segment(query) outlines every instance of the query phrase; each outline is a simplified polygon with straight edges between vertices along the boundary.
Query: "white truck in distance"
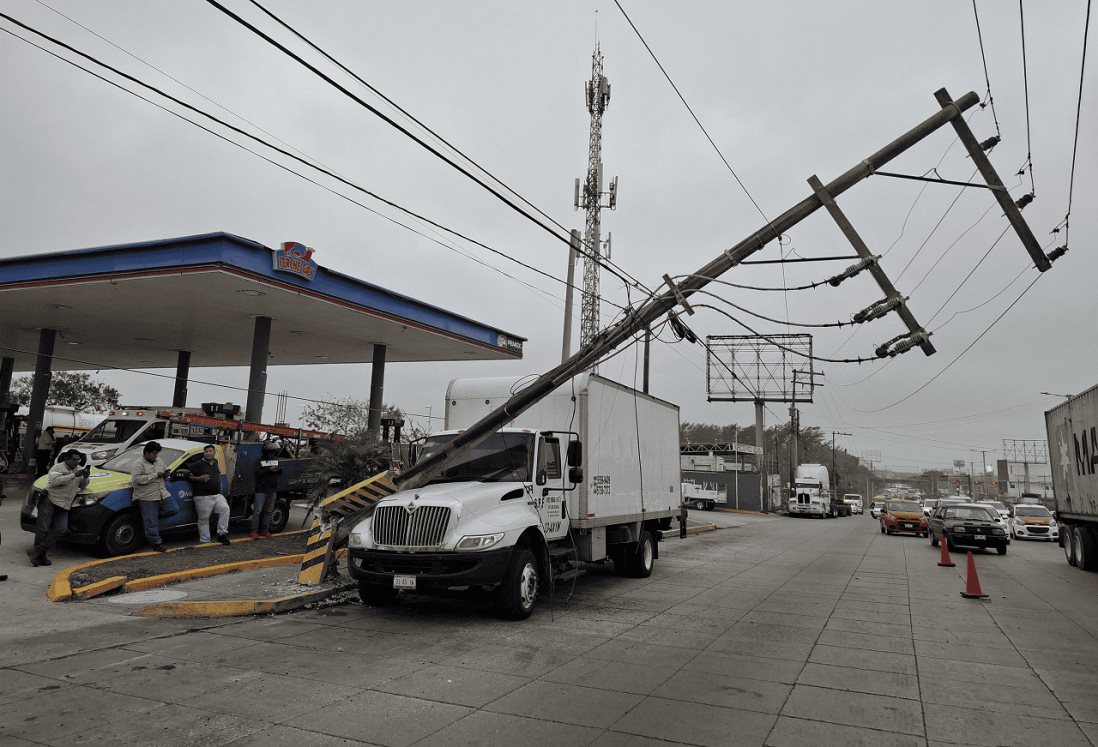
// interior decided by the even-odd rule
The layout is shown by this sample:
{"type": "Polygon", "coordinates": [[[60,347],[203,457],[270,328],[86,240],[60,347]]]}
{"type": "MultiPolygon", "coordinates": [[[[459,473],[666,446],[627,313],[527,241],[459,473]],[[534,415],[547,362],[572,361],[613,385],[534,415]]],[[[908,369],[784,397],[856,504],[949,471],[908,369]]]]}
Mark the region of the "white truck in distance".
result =
{"type": "MultiPolygon", "coordinates": [[[[1059,528],[1059,540],[1068,563],[1088,571],[1098,570],[1098,386],[1088,390],[1063,402],[1045,413],[1049,461],[1052,471],[1053,492],[1056,511],[1055,518],[1047,521],[1048,531],[1059,528]]],[[[1017,514],[1021,504],[1015,505],[1013,520],[1021,523],[1026,520],[1017,514]]]]}
{"type": "Polygon", "coordinates": [[[829,473],[825,466],[818,464],[802,464],[797,466],[794,479],[795,485],[788,506],[788,512],[792,517],[801,515],[826,517],[832,514],[830,495],[829,473]]]}
{"type": "MultiPolygon", "coordinates": [[[[495,589],[501,614],[514,619],[528,618],[542,590],[583,573],[577,562],[612,561],[617,573],[647,578],[658,555],[659,530],[669,529],[681,506],[678,407],[601,377],[584,373],[554,391],[464,457],[416,490],[400,491],[378,502],[371,516],[351,529],[348,566],[365,604],[391,604],[402,589],[415,592],[467,587],[495,589]]],[[[524,380],[510,377],[452,380],[446,396],[446,431],[430,435],[421,448],[419,459],[444,449],[459,433],[508,400],[524,380]]]]}
{"type": "Polygon", "coordinates": [[[700,510],[713,510],[716,505],[727,506],[727,491],[721,484],[716,484],[711,489],[704,484],[699,484],[685,480],[682,484],[682,501],[684,505],[700,510]]]}

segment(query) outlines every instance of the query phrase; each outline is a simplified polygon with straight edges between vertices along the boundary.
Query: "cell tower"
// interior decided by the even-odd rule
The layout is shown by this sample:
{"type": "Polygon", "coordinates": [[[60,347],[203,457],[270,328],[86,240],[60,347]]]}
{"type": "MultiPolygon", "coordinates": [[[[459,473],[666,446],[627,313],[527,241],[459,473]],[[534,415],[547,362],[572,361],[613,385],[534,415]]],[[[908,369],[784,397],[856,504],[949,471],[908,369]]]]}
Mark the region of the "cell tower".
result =
{"type": "MultiPolygon", "coordinates": [[[[574,204],[576,209],[586,209],[584,276],[581,317],[580,347],[587,345],[600,331],[600,267],[597,259],[603,256],[603,246],[600,233],[601,225],[601,211],[603,207],[615,209],[618,183],[616,177],[611,181],[608,192],[603,192],[603,170],[601,158],[602,118],[610,99],[610,83],[603,73],[603,57],[597,43],[592,58],[592,72],[590,80],[585,83],[586,104],[591,117],[588,153],[588,166],[585,180],[576,178],[574,204]],[[604,195],[608,201],[603,204],[604,195]]],[[[609,233],[604,255],[610,257],[610,240],[609,233]]]]}

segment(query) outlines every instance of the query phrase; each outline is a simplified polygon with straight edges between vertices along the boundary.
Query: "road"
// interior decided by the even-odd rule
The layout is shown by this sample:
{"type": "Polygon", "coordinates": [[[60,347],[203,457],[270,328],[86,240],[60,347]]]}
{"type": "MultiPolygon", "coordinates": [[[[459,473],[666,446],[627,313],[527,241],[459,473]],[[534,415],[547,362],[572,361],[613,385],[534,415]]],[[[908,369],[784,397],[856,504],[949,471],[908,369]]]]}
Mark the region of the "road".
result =
{"type": "MultiPolygon", "coordinates": [[[[218,744],[539,745],[789,745],[1098,744],[1098,576],[1068,567],[1056,545],[1014,542],[1007,556],[976,553],[986,602],[962,600],[964,557],[957,553],[958,568],[938,568],[938,554],[925,539],[881,535],[869,516],[827,521],[706,513],[722,529],[664,543],[651,579],[622,579],[598,568],[578,580],[569,600],[540,606],[528,622],[502,622],[476,600],[413,598],[387,610],[352,604],[246,621],[167,621],[129,618],[108,601],[54,604],[43,601],[28,568],[0,590],[7,615],[0,636],[0,741],[4,744],[218,744]]],[[[4,523],[5,543],[20,542],[4,523]]],[[[5,545],[5,562],[18,553],[5,545]]]]}

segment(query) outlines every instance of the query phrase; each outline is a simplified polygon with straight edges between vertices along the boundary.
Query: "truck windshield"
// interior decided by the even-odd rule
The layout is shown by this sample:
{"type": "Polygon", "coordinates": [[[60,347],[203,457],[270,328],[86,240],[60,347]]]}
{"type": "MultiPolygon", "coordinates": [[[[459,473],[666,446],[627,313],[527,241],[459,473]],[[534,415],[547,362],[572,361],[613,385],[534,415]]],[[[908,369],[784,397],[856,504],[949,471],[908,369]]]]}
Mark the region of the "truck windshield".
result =
{"type": "Polygon", "coordinates": [[[145,420],[108,419],[101,422],[94,428],[81,440],[86,442],[101,443],[122,443],[128,440],[149,422],[145,420]]]}
{"type": "MultiPolygon", "coordinates": [[[[103,463],[99,468],[119,472],[130,473],[133,467],[143,455],[144,445],[129,448],[121,454],[103,463]]],[[[158,457],[169,467],[184,453],[180,450],[163,448],[158,457]]]]}
{"type": "MultiPolygon", "coordinates": [[[[447,464],[438,477],[432,479],[430,483],[475,481],[490,482],[513,481],[528,481],[532,472],[533,442],[534,434],[516,433],[496,433],[458,461],[447,464]]],[[[419,460],[432,456],[456,438],[456,433],[429,437],[425,442],[419,456],[419,460]]]]}

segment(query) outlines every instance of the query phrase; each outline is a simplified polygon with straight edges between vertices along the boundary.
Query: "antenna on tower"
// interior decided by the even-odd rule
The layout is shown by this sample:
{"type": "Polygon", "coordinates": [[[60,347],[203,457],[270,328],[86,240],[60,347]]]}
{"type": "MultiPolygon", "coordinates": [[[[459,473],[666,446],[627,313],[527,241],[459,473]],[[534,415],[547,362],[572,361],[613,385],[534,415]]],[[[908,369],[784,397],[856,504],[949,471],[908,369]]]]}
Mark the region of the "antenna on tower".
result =
{"type": "Polygon", "coordinates": [[[585,102],[591,117],[586,178],[576,180],[574,194],[574,207],[586,211],[585,235],[584,278],[581,313],[580,346],[586,346],[600,332],[600,269],[599,260],[610,253],[608,242],[604,252],[601,236],[601,212],[603,208],[615,209],[617,204],[617,176],[610,180],[608,189],[604,189],[603,167],[601,159],[602,117],[609,104],[611,93],[610,83],[603,73],[603,58],[598,42],[596,10],[596,40],[592,60],[591,78],[585,83],[585,102]]]}

